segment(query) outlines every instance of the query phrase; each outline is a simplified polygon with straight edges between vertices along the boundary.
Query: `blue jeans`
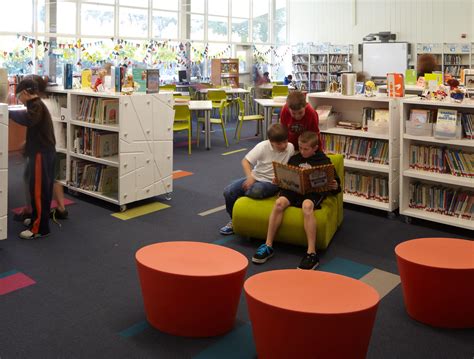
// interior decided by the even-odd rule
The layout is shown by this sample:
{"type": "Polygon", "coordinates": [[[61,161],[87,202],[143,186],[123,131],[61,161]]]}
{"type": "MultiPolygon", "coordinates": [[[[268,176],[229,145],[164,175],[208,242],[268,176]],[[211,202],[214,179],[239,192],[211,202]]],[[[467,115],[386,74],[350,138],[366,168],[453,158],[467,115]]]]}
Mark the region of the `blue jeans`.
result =
{"type": "Polygon", "coordinates": [[[230,217],[232,218],[233,207],[238,198],[243,196],[247,196],[251,198],[257,199],[261,199],[273,196],[279,191],[279,187],[269,182],[264,182],[256,181],[246,192],[242,187],[243,183],[245,182],[246,178],[240,178],[242,179],[235,180],[224,189],[224,194],[226,206],[226,210],[230,217]]]}

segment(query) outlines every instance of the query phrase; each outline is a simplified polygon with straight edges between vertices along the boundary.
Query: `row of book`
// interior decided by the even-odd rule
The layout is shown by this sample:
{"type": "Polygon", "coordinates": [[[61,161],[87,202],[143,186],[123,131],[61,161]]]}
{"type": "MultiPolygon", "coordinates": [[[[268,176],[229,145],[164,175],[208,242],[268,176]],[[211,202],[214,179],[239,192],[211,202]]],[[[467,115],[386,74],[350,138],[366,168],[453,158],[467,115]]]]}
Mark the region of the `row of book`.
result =
{"type": "Polygon", "coordinates": [[[468,191],[427,184],[418,182],[410,183],[409,190],[409,207],[446,215],[458,217],[470,220],[474,218],[474,193],[468,191]]]}
{"type": "Polygon", "coordinates": [[[67,108],[67,96],[49,95],[48,98],[43,99],[43,101],[50,113],[53,118],[60,118],[61,116],[61,108],[67,108]]]}
{"type": "Polygon", "coordinates": [[[326,82],[327,80],[327,75],[326,75],[322,73],[312,73],[310,76],[310,80],[313,81],[322,81],[326,82]]]}
{"type": "Polygon", "coordinates": [[[238,73],[238,63],[223,63],[221,69],[221,73],[238,73]]]}
{"type": "Polygon", "coordinates": [[[346,159],[350,159],[367,162],[383,164],[388,164],[389,152],[389,146],[388,141],[363,138],[340,135],[326,134],[321,134],[321,147],[325,153],[336,154],[343,154],[346,159]]]}
{"type": "Polygon", "coordinates": [[[304,63],[308,62],[308,55],[293,55],[292,60],[293,62],[304,63]]]}
{"type": "Polygon", "coordinates": [[[73,159],[71,162],[71,179],[69,184],[73,186],[81,189],[103,193],[118,193],[118,168],[97,164],[93,164],[86,161],[73,159]]]}
{"type": "Polygon", "coordinates": [[[458,126],[461,126],[462,130],[462,137],[469,139],[474,139],[474,114],[459,112],[456,110],[439,108],[441,109],[429,109],[415,108],[410,110],[410,112],[408,120],[411,126],[410,127],[416,126],[421,128],[425,124],[435,124],[435,136],[439,135],[443,138],[447,137],[450,138],[455,138],[458,134],[458,126]]]}
{"type": "Polygon", "coordinates": [[[444,63],[446,64],[453,65],[460,65],[462,62],[462,57],[463,56],[459,55],[446,54],[444,59],[444,63]]]}
{"type": "Polygon", "coordinates": [[[312,64],[310,68],[310,71],[319,72],[327,72],[327,65],[325,64],[312,64]]]}
{"type": "Polygon", "coordinates": [[[389,193],[388,178],[386,177],[370,175],[365,173],[363,174],[356,172],[345,171],[344,192],[353,195],[376,201],[388,203],[389,199],[389,193]]]}
{"type": "Polygon", "coordinates": [[[116,99],[110,99],[93,97],[85,96],[79,96],[79,104],[78,102],[79,111],[77,115],[77,120],[91,123],[102,124],[117,124],[118,122],[119,101],[116,99]]]}
{"type": "Polygon", "coordinates": [[[102,130],[97,130],[89,128],[77,127],[74,128],[73,147],[73,151],[76,153],[88,155],[96,157],[106,157],[114,155],[118,153],[118,135],[119,134],[102,130]]]}
{"type": "Polygon", "coordinates": [[[295,77],[296,81],[308,81],[308,77],[307,73],[295,73],[295,77]]]}
{"type": "Polygon", "coordinates": [[[312,81],[310,85],[310,91],[322,91],[326,90],[326,82],[316,81],[312,81]]]}
{"type": "Polygon", "coordinates": [[[326,63],[326,55],[311,55],[310,58],[312,64],[317,63],[321,64],[326,63]]]}
{"type": "Polygon", "coordinates": [[[330,63],[341,64],[345,64],[346,62],[347,56],[345,55],[330,55],[329,57],[329,61],[330,63]]]}
{"type": "Polygon", "coordinates": [[[343,64],[330,64],[329,68],[329,72],[333,73],[345,70],[345,65],[343,64]]]}
{"type": "Polygon", "coordinates": [[[297,72],[307,72],[308,70],[308,65],[304,64],[294,64],[294,71],[297,72]]]}
{"type": "Polygon", "coordinates": [[[410,157],[409,162],[409,168],[441,173],[448,173],[456,176],[469,177],[474,177],[474,154],[452,149],[434,146],[415,145],[411,144],[409,150],[410,157]]]}

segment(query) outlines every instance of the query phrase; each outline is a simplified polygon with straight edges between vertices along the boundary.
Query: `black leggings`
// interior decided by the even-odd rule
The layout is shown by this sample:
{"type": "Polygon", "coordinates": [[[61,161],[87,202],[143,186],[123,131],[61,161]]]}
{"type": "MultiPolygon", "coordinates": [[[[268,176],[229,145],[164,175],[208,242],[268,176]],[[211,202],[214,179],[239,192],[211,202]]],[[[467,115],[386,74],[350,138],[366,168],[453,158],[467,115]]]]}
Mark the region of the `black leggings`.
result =
{"type": "Polygon", "coordinates": [[[43,152],[28,156],[29,189],[31,200],[32,213],[31,232],[38,234],[47,234],[50,232],[49,223],[49,215],[53,191],[54,175],[54,167],[56,156],[56,152],[43,152]]]}

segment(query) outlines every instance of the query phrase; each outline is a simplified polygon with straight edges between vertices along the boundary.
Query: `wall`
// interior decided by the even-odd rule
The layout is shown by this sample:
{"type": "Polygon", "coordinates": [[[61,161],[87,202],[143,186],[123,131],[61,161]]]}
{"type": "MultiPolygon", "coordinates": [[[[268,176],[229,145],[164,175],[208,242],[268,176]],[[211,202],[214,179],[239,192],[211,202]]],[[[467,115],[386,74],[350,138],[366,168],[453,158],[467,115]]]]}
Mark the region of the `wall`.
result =
{"type": "MultiPolygon", "coordinates": [[[[390,31],[397,34],[397,41],[406,41],[412,43],[412,55],[415,51],[415,44],[421,42],[432,42],[436,43],[451,42],[474,42],[474,0],[327,0],[289,0],[290,28],[290,44],[301,42],[328,42],[336,44],[354,44],[354,50],[357,55],[357,46],[365,35],[382,31],[390,31]],[[466,39],[461,38],[462,33],[468,34],[466,39]]],[[[354,70],[360,70],[362,66],[355,55],[354,70]]]]}

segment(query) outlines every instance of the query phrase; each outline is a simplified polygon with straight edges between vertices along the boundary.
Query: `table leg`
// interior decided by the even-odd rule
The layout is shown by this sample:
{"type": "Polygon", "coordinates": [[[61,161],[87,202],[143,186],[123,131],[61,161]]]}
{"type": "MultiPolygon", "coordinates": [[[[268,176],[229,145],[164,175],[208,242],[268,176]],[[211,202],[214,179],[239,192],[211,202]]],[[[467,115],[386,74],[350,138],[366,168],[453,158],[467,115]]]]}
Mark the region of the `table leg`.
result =
{"type": "Polygon", "coordinates": [[[272,111],[272,107],[271,107],[267,106],[269,107],[264,107],[264,117],[262,135],[262,140],[266,140],[267,138],[267,130],[269,126],[270,120],[271,122],[272,111]]]}
{"type": "Polygon", "coordinates": [[[208,151],[211,147],[210,127],[210,114],[211,110],[205,110],[205,146],[208,151]]]}

